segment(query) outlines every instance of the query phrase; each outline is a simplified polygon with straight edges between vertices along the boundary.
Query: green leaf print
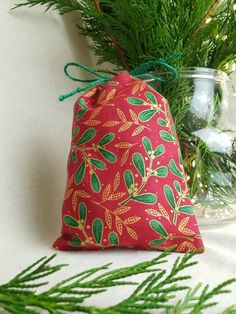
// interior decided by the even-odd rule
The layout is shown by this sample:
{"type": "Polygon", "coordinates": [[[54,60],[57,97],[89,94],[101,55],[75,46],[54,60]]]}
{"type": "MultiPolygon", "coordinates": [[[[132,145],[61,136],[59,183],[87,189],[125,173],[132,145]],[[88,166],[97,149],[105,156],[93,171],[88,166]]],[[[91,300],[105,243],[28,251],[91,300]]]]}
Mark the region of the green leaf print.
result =
{"type": "Polygon", "coordinates": [[[162,167],[160,167],[154,171],[157,171],[157,176],[160,177],[166,177],[168,173],[168,168],[164,166],[162,167]]]}
{"type": "Polygon", "coordinates": [[[154,109],[150,109],[148,110],[142,111],[139,115],[139,117],[138,115],[140,121],[145,122],[149,121],[157,112],[158,111],[154,109]]]}
{"type": "Polygon", "coordinates": [[[75,184],[78,185],[82,182],[83,178],[84,178],[86,165],[85,160],[81,163],[81,164],[77,170],[75,174],[75,184]]]}
{"type": "Polygon", "coordinates": [[[73,134],[73,138],[77,136],[79,134],[80,128],[78,126],[74,129],[73,134]]]}
{"type": "Polygon", "coordinates": [[[178,149],[179,162],[182,167],[183,165],[183,161],[182,154],[180,149],[178,149]]]}
{"type": "Polygon", "coordinates": [[[130,189],[134,184],[134,179],[133,174],[130,170],[126,170],[124,174],[125,186],[126,184],[127,189],[130,189]]]}
{"type": "Polygon", "coordinates": [[[95,241],[100,244],[102,239],[103,233],[103,221],[99,218],[95,219],[94,218],[92,226],[93,234],[95,241]]]}
{"type": "Polygon", "coordinates": [[[165,151],[165,146],[162,144],[158,146],[154,152],[154,156],[157,157],[161,156],[165,151]]]}
{"type": "Polygon", "coordinates": [[[128,97],[127,100],[129,104],[136,105],[142,105],[146,102],[142,99],[141,99],[133,97],[128,97]]]}
{"type": "Polygon", "coordinates": [[[143,145],[145,149],[147,154],[150,155],[152,154],[152,145],[150,140],[148,139],[150,138],[145,137],[144,136],[142,140],[143,144],[143,145]]]}
{"type": "Polygon", "coordinates": [[[176,164],[174,160],[172,158],[169,163],[169,166],[172,173],[177,176],[181,178],[183,178],[183,176],[179,169],[178,169],[176,164]]]}
{"type": "Polygon", "coordinates": [[[109,162],[111,163],[115,163],[117,160],[117,158],[115,154],[108,150],[101,148],[98,150],[103,157],[109,162]]]}
{"type": "Polygon", "coordinates": [[[160,135],[162,139],[168,142],[174,142],[174,138],[173,137],[169,132],[165,131],[161,130],[163,131],[160,131],[160,135]]]}
{"type": "Polygon", "coordinates": [[[168,234],[165,228],[164,227],[159,221],[155,220],[151,220],[149,224],[150,224],[151,228],[159,234],[163,236],[164,237],[168,237],[168,234]]]}
{"type": "Polygon", "coordinates": [[[91,164],[98,169],[103,170],[107,167],[106,166],[105,163],[100,160],[93,158],[91,158],[90,161],[91,164]]]}
{"type": "Polygon", "coordinates": [[[109,133],[105,135],[98,143],[99,147],[100,145],[101,147],[106,145],[112,141],[114,141],[112,140],[116,137],[115,136],[113,133],[109,133]]]}
{"type": "Polygon", "coordinates": [[[83,98],[79,98],[78,101],[78,102],[81,106],[83,109],[87,109],[87,106],[85,100],[83,98]]]}
{"type": "Polygon", "coordinates": [[[82,244],[82,240],[78,237],[73,237],[71,241],[69,241],[69,244],[73,246],[81,246],[82,244]]]}
{"type": "Polygon", "coordinates": [[[133,196],[132,199],[133,200],[137,202],[143,203],[146,204],[155,204],[157,200],[157,196],[155,194],[149,193],[145,193],[147,194],[141,194],[137,196],[133,196]]]}
{"type": "Polygon", "coordinates": [[[166,198],[168,202],[171,206],[174,210],[176,206],[176,205],[174,197],[174,194],[172,189],[169,185],[165,185],[164,189],[164,193],[166,198]]]}
{"type": "Polygon", "coordinates": [[[76,146],[78,146],[84,144],[88,142],[95,137],[96,133],[95,129],[94,128],[90,128],[84,132],[79,140],[76,144],[76,146]]]}
{"type": "Polygon", "coordinates": [[[72,148],[72,159],[75,164],[76,162],[77,164],[78,160],[77,156],[74,150],[72,148]]]}
{"type": "Polygon", "coordinates": [[[159,238],[161,239],[157,239],[150,242],[149,243],[150,246],[158,246],[162,244],[168,240],[165,238],[159,238]]]}
{"type": "Polygon", "coordinates": [[[176,191],[180,193],[181,191],[181,187],[179,182],[178,181],[174,181],[174,184],[176,191]]]}
{"type": "Polygon", "coordinates": [[[116,232],[110,232],[109,235],[109,242],[111,245],[118,246],[119,244],[119,239],[116,232]]]}
{"type": "Polygon", "coordinates": [[[160,117],[157,121],[160,126],[164,126],[165,127],[167,125],[167,121],[161,118],[160,117]]]}
{"type": "Polygon", "coordinates": [[[184,213],[191,215],[194,213],[193,207],[191,206],[185,205],[187,206],[181,206],[180,205],[179,212],[184,213]]]}
{"type": "Polygon", "coordinates": [[[119,82],[113,81],[108,81],[107,84],[115,86],[119,85],[119,82]]]}
{"type": "Polygon", "coordinates": [[[76,228],[80,225],[79,224],[76,219],[75,220],[72,216],[68,215],[65,215],[64,218],[64,223],[68,226],[76,228]]]}
{"type": "Polygon", "coordinates": [[[79,205],[79,213],[80,221],[83,221],[84,224],[86,220],[87,211],[87,208],[85,204],[86,203],[81,202],[79,205]]]}
{"type": "Polygon", "coordinates": [[[93,191],[97,193],[101,191],[101,184],[99,179],[97,175],[95,174],[97,173],[92,173],[90,176],[91,184],[91,188],[92,186],[93,191]]]}
{"type": "Polygon", "coordinates": [[[134,154],[133,155],[133,163],[138,171],[143,178],[145,175],[145,167],[144,160],[141,154],[140,153],[136,153],[134,154]]]}
{"type": "Polygon", "coordinates": [[[149,101],[153,104],[157,104],[157,102],[156,98],[153,93],[149,92],[146,92],[145,95],[149,101]]]}
{"type": "Polygon", "coordinates": [[[79,121],[83,116],[87,110],[86,109],[82,109],[78,111],[76,116],[76,120],[79,121]]]}

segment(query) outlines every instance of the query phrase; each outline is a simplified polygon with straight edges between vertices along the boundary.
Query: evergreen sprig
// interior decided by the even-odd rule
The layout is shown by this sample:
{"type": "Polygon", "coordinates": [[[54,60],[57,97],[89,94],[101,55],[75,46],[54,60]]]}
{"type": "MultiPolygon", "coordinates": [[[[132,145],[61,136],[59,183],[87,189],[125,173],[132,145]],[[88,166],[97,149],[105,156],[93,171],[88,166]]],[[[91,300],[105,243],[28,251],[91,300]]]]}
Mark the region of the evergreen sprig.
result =
{"type": "MultiPolygon", "coordinates": [[[[99,63],[109,62],[115,65],[115,70],[131,70],[141,63],[173,55],[179,50],[183,53],[182,57],[172,61],[172,65],[176,67],[180,73],[182,68],[197,67],[203,67],[216,69],[231,73],[235,65],[236,59],[236,7],[235,0],[196,0],[192,1],[180,0],[134,0],[130,1],[124,0],[27,0],[15,7],[24,6],[45,5],[47,9],[54,8],[62,14],[72,11],[80,12],[82,25],[78,26],[81,33],[92,39],[91,48],[98,57],[99,63]]],[[[190,100],[193,94],[193,82],[181,80],[166,84],[158,84],[154,87],[169,100],[184,159],[185,172],[190,179],[188,183],[191,197],[195,197],[197,205],[203,202],[212,209],[216,206],[226,207],[235,201],[236,173],[236,142],[232,146],[233,154],[213,152],[203,140],[193,134],[195,117],[189,115],[190,100]],[[219,173],[218,183],[213,177],[219,173]],[[227,177],[227,173],[231,173],[231,178],[227,177]]],[[[222,89],[215,92],[213,121],[198,121],[200,125],[199,129],[206,127],[213,127],[226,132],[221,126],[222,89]]],[[[164,70],[160,68],[155,68],[158,72],[164,70]]]]}
{"type": "MultiPolygon", "coordinates": [[[[131,266],[109,270],[109,264],[83,271],[58,283],[42,292],[37,292],[38,287],[46,286],[48,282],[42,280],[47,278],[48,276],[61,270],[66,264],[54,265],[53,267],[50,263],[55,256],[47,257],[43,257],[25,269],[7,283],[0,286],[0,310],[15,314],[35,314],[40,313],[43,309],[46,313],[57,314],[72,312],[99,314],[151,313],[150,311],[155,309],[163,311],[167,314],[180,314],[188,313],[197,314],[204,313],[205,308],[214,307],[219,303],[214,298],[219,295],[223,294],[230,293],[229,286],[236,282],[236,279],[227,280],[209,291],[208,285],[204,286],[200,283],[194,288],[188,286],[185,281],[192,278],[190,275],[181,275],[182,271],[198,263],[192,259],[196,253],[187,254],[182,257],[177,257],[171,269],[162,266],[168,262],[167,257],[171,254],[171,250],[167,250],[154,259],[131,266]],[[124,300],[115,305],[104,308],[85,305],[84,301],[96,294],[105,293],[110,287],[118,286],[132,285],[136,286],[135,290],[124,300]],[[128,279],[141,273],[146,274],[151,273],[141,283],[128,279]],[[179,291],[186,291],[185,297],[173,305],[179,291]]],[[[232,306],[225,310],[223,314],[235,314],[236,308],[232,306]]]]}
{"type": "Polygon", "coordinates": [[[164,0],[90,0],[27,0],[14,7],[26,6],[45,5],[47,10],[51,8],[58,10],[61,15],[75,10],[80,13],[83,24],[80,28],[81,32],[92,39],[91,47],[99,58],[99,62],[110,62],[116,65],[118,69],[123,68],[130,70],[146,60],[154,60],[171,55],[178,51],[184,52],[183,57],[175,62],[176,67],[208,67],[222,70],[229,73],[236,58],[236,23],[235,0],[224,0],[219,5],[219,0],[199,0],[186,2],[185,0],[168,1],[164,0]]]}

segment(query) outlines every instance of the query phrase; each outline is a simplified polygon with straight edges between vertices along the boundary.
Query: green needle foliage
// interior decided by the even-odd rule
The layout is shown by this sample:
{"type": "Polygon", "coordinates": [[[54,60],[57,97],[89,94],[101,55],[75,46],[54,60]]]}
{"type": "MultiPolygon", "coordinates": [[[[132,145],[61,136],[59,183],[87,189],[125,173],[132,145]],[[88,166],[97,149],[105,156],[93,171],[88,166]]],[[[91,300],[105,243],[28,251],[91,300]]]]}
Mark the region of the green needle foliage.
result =
{"type": "MultiPolygon", "coordinates": [[[[192,260],[196,253],[183,255],[182,257],[177,257],[171,269],[167,264],[168,260],[167,257],[171,254],[171,250],[167,250],[154,259],[131,266],[109,270],[109,264],[83,271],[58,283],[42,292],[37,292],[38,287],[46,286],[49,283],[46,281],[48,276],[61,270],[66,265],[62,264],[53,266],[49,263],[56,256],[44,257],[25,269],[7,283],[0,286],[0,310],[16,314],[35,314],[40,313],[44,309],[45,313],[60,314],[71,312],[99,314],[144,313],[149,313],[155,309],[167,314],[177,314],[188,313],[197,314],[204,313],[205,309],[214,307],[219,303],[215,300],[215,296],[230,293],[229,286],[236,282],[236,279],[227,280],[213,289],[209,289],[208,285],[197,284],[195,288],[190,287],[185,281],[192,277],[181,273],[188,268],[197,264],[197,262],[192,260]],[[105,308],[101,308],[85,305],[84,301],[95,295],[106,292],[110,288],[116,286],[125,286],[130,285],[136,286],[133,292],[126,299],[115,305],[105,308]],[[149,273],[141,283],[133,280],[135,275],[149,273]],[[176,298],[179,291],[186,291],[184,298],[176,302],[176,298]],[[132,281],[129,279],[132,275],[132,281]],[[166,265],[165,269],[162,264],[166,265]]],[[[225,310],[223,314],[236,314],[236,308],[232,306],[225,310]]]]}
{"type": "MultiPolygon", "coordinates": [[[[99,63],[109,62],[115,65],[115,70],[131,70],[144,62],[174,55],[178,51],[183,53],[182,57],[171,61],[172,65],[176,67],[181,73],[181,69],[189,67],[203,67],[216,69],[231,73],[236,60],[236,7],[235,0],[138,0],[28,0],[15,6],[26,6],[45,5],[46,9],[56,9],[61,14],[73,11],[79,12],[81,16],[81,22],[79,28],[80,32],[92,39],[91,48],[98,57],[99,63]]],[[[214,152],[208,148],[207,144],[198,137],[191,134],[195,130],[192,124],[194,117],[189,116],[190,99],[193,94],[193,83],[186,80],[181,79],[167,84],[156,84],[155,88],[163,94],[169,101],[183,155],[185,171],[190,178],[189,183],[190,196],[195,197],[197,203],[204,201],[212,207],[225,206],[229,203],[235,202],[236,172],[236,151],[234,143],[232,155],[214,152]],[[218,180],[226,184],[218,184],[211,178],[214,173],[222,174],[218,180]],[[230,185],[227,183],[226,173],[232,173],[230,185]]],[[[221,90],[215,93],[214,105],[216,109],[212,120],[206,124],[199,122],[199,128],[210,127],[220,128],[220,115],[222,99],[221,90]]],[[[157,66],[156,71],[164,71],[157,66]]]]}
{"type": "Polygon", "coordinates": [[[148,60],[154,60],[174,54],[177,50],[184,53],[183,57],[175,62],[177,67],[188,67],[197,66],[214,68],[230,72],[236,57],[236,21],[234,8],[235,0],[226,0],[219,4],[220,0],[197,0],[193,1],[179,0],[168,1],[164,0],[80,0],[29,0],[16,6],[25,6],[45,5],[47,9],[54,8],[62,14],[72,11],[80,12],[83,24],[80,29],[84,35],[89,36],[93,41],[91,47],[99,58],[99,62],[109,61],[121,69],[131,70],[139,64],[148,60]],[[207,23],[210,17],[212,22],[207,23]]]}

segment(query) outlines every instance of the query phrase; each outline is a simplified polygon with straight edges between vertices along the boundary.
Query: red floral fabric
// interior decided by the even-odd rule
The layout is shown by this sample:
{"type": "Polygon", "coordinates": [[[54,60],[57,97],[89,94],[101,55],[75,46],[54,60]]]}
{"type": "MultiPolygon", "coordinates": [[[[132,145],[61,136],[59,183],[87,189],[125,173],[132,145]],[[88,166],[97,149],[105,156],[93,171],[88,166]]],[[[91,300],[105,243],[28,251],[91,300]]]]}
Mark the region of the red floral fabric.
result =
{"type": "Polygon", "coordinates": [[[63,223],[61,236],[54,243],[55,248],[61,250],[87,250],[102,249],[114,247],[124,247],[140,249],[152,249],[163,250],[174,245],[177,252],[195,251],[203,246],[187,187],[178,140],[173,123],[167,100],[142,81],[131,77],[128,73],[122,73],[112,79],[104,85],[99,85],[82,95],[75,104],[71,147],[68,162],[68,177],[62,212],[63,223]]]}

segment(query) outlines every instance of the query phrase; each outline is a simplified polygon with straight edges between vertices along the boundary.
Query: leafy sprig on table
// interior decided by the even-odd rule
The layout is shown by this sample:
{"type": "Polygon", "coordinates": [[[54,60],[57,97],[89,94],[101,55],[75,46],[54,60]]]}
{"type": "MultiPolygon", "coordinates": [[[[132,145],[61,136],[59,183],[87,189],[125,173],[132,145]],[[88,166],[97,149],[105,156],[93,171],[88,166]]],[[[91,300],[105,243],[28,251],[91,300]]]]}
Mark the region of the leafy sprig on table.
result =
{"type": "MultiPolygon", "coordinates": [[[[197,284],[195,287],[189,286],[186,282],[191,276],[182,274],[182,271],[198,263],[192,260],[196,253],[188,254],[176,258],[172,268],[160,266],[167,263],[167,257],[171,254],[171,250],[167,250],[151,260],[134,265],[113,270],[109,270],[109,264],[83,271],[58,283],[42,292],[37,292],[37,288],[49,284],[45,281],[48,276],[61,270],[66,264],[61,264],[52,266],[50,263],[55,256],[47,257],[43,257],[22,271],[6,284],[0,285],[0,310],[15,314],[37,314],[42,310],[52,314],[59,314],[73,312],[99,314],[136,313],[152,313],[149,311],[154,309],[163,311],[167,314],[171,314],[194,313],[192,314],[204,313],[205,309],[216,306],[218,303],[213,297],[223,294],[230,293],[229,286],[236,282],[236,278],[225,281],[211,290],[208,285],[197,284]],[[117,304],[106,308],[85,305],[84,301],[94,295],[106,292],[110,287],[127,285],[135,285],[135,290],[128,297],[117,304]],[[140,274],[149,274],[142,282],[132,281],[128,278],[140,274]],[[186,291],[185,297],[173,304],[173,300],[176,298],[179,291],[186,291]]],[[[236,314],[236,308],[233,305],[224,311],[224,314],[236,314]]]]}

